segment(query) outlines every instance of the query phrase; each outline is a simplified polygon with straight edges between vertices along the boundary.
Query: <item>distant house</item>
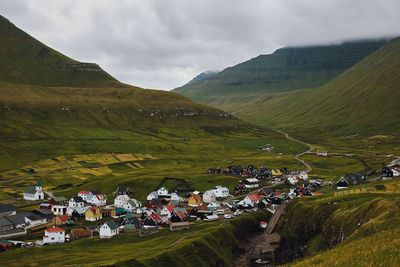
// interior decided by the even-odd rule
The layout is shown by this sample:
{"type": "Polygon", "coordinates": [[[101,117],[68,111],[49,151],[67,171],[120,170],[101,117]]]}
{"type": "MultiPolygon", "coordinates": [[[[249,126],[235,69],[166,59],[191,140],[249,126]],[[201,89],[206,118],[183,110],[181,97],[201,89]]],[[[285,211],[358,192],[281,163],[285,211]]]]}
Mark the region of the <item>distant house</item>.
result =
{"type": "Polygon", "coordinates": [[[55,205],[63,206],[67,206],[67,199],[64,197],[51,197],[53,198],[49,199],[48,203],[54,206],[55,205]]]}
{"type": "Polygon", "coordinates": [[[16,213],[16,207],[12,205],[8,204],[0,204],[0,217],[4,216],[15,215],[16,213]]]}
{"type": "Polygon", "coordinates": [[[188,219],[187,215],[183,212],[180,210],[174,210],[172,213],[170,221],[173,222],[180,222],[187,221],[188,219]]]}
{"type": "Polygon", "coordinates": [[[158,199],[154,199],[150,201],[148,201],[145,203],[145,207],[148,209],[154,209],[154,210],[160,207],[161,207],[161,201],[158,199]]]}
{"type": "Polygon", "coordinates": [[[70,234],[72,239],[78,240],[79,239],[91,237],[93,236],[92,232],[89,228],[85,227],[81,228],[72,229],[70,234]]]}
{"type": "Polygon", "coordinates": [[[259,187],[259,180],[255,178],[248,178],[243,181],[244,186],[247,188],[255,188],[259,187]]]}
{"type": "Polygon", "coordinates": [[[345,189],[347,188],[349,184],[345,178],[343,177],[341,177],[337,182],[337,189],[345,189]]]}
{"type": "Polygon", "coordinates": [[[16,229],[25,229],[26,224],[25,219],[25,214],[21,214],[17,213],[19,214],[0,217],[0,232],[4,232],[16,229]]]}
{"type": "Polygon", "coordinates": [[[44,198],[44,194],[42,190],[42,186],[39,180],[36,184],[36,186],[29,186],[24,192],[24,199],[27,200],[33,200],[31,201],[39,200],[43,200],[44,198]]]}
{"type": "Polygon", "coordinates": [[[166,187],[162,187],[158,189],[157,192],[158,196],[161,197],[169,197],[168,190],[166,187]]]}
{"type": "Polygon", "coordinates": [[[127,186],[118,186],[116,191],[115,194],[116,196],[121,195],[129,195],[131,192],[130,188],[127,186]]]}
{"type": "Polygon", "coordinates": [[[125,208],[116,208],[117,209],[113,209],[111,212],[111,217],[116,218],[118,218],[124,216],[127,212],[125,208]]]}
{"type": "Polygon", "coordinates": [[[203,201],[206,203],[210,203],[216,200],[216,194],[214,190],[208,190],[203,193],[203,201]]]}
{"type": "Polygon", "coordinates": [[[327,157],[328,155],[327,151],[322,150],[318,150],[316,155],[318,156],[316,157],[327,157]]]}
{"type": "Polygon", "coordinates": [[[160,215],[162,216],[166,216],[164,217],[170,218],[172,214],[172,212],[175,208],[175,205],[169,204],[171,205],[167,205],[161,210],[160,215]]]}
{"type": "Polygon", "coordinates": [[[298,175],[299,179],[303,180],[307,180],[308,179],[308,175],[305,171],[301,171],[298,175]]]}
{"type": "Polygon", "coordinates": [[[392,171],[393,175],[393,177],[397,177],[400,176],[400,168],[398,167],[394,167],[389,169],[392,171]]]}
{"type": "Polygon", "coordinates": [[[383,168],[382,169],[382,177],[385,178],[390,178],[394,176],[393,173],[392,169],[390,168],[385,167],[383,168]]]}
{"type": "Polygon", "coordinates": [[[114,206],[117,207],[123,207],[124,204],[130,200],[129,196],[125,194],[123,195],[118,195],[114,200],[114,206]]]}
{"type": "Polygon", "coordinates": [[[64,243],[65,241],[65,230],[58,227],[52,227],[54,228],[49,228],[45,230],[45,233],[43,237],[43,243],[46,244],[51,244],[64,243]]]}
{"type": "Polygon", "coordinates": [[[52,205],[51,210],[54,214],[55,215],[63,215],[67,213],[67,208],[69,208],[65,205],[52,205]]]}
{"type": "Polygon", "coordinates": [[[159,197],[157,192],[155,191],[151,192],[147,197],[147,200],[150,201],[154,199],[158,199],[158,197],[159,197]]]}
{"type": "Polygon", "coordinates": [[[201,196],[197,194],[193,194],[192,196],[188,198],[188,206],[195,207],[203,205],[203,201],[201,196]]]}
{"type": "Polygon", "coordinates": [[[208,206],[207,204],[207,208],[211,211],[216,211],[218,208],[219,206],[220,205],[214,202],[211,202],[208,206]]]}
{"type": "Polygon", "coordinates": [[[38,209],[40,210],[35,210],[31,212],[28,212],[25,216],[25,222],[27,227],[27,229],[29,225],[29,228],[40,225],[46,224],[52,222],[54,217],[53,213],[50,210],[46,209],[38,209]]]}
{"type": "Polygon", "coordinates": [[[259,196],[261,195],[255,194],[251,194],[247,195],[243,201],[245,204],[253,206],[257,205],[259,202],[263,200],[263,197],[259,196]]]}
{"type": "Polygon", "coordinates": [[[170,199],[171,201],[178,202],[178,203],[182,201],[182,199],[177,193],[173,192],[172,194],[171,192],[170,199]]]}
{"type": "Polygon", "coordinates": [[[140,228],[141,224],[141,223],[138,218],[134,217],[132,214],[128,214],[124,216],[122,220],[121,225],[128,225],[126,224],[134,225],[137,227],[135,228],[140,228]]]}
{"type": "Polygon", "coordinates": [[[108,221],[101,226],[99,231],[100,237],[101,238],[110,238],[113,236],[118,234],[118,225],[114,222],[116,221],[111,220],[109,221],[108,221]]]}
{"type": "Polygon", "coordinates": [[[135,199],[129,199],[128,201],[124,203],[122,207],[126,209],[126,210],[131,212],[136,210],[142,207],[142,205],[141,201],[139,201],[135,199]]]}
{"type": "Polygon", "coordinates": [[[244,184],[242,183],[240,183],[235,187],[234,192],[236,195],[241,194],[246,192],[247,190],[244,184]]]}
{"type": "Polygon", "coordinates": [[[362,171],[360,172],[355,172],[345,175],[345,178],[349,185],[356,185],[364,183],[366,183],[368,178],[369,172],[367,171],[362,171]]]}
{"type": "Polygon", "coordinates": [[[86,211],[91,207],[88,206],[83,206],[85,207],[80,207],[70,208],[70,206],[67,210],[67,215],[71,216],[72,218],[76,218],[81,219],[79,218],[84,218],[85,216],[86,211]]]}
{"type": "Polygon", "coordinates": [[[79,193],[78,191],[78,196],[79,196],[85,201],[87,201],[89,195],[89,191],[80,191],[79,193]]]}
{"type": "Polygon", "coordinates": [[[60,215],[56,217],[55,220],[55,224],[58,225],[64,225],[68,223],[71,219],[71,217],[67,215],[60,215]]]}
{"type": "Polygon", "coordinates": [[[156,226],[160,225],[163,221],[161,217],[156,213],[153,213],[149,215],[143,220],[143,224],[147,226],[156,226]]]}
{"type": "Polygon", "coordinates": [[[92,204],[96,206],[102,206],[106,205],[106,201],[107,199],[106,195],[101,193],[97,191],[91,191],[88,196],[87,202],[92,204]]]}
{"type": "Polygon", "coordinates": [[[16,248],[15,244],[7,240],[3,240],[5,239],[1,240],[0,241],[0,253],[2,250],[6,251],[11,250],[16,248]]]}
{"type": "Polygon", "coordinates": [[[71,198],[68,203],[68,206],[72,208],[80,207],[84,207],[84,201],[82,197],[78,196],[75,196],[71,198]]]}
{"type": "Polygon", "coordinates": [[[282,171],[278,169],[272,169],[271,171],[271,175],[274,176],[279,176],[283,175],[282,171]]]}
{"type": "Polygon", "coordinates": [[[269,187],[265,187],[261,189],[257,192],[258,195],[263,196],[268,196],[273,193],[273,190],[269,187]]]}
{"type": "Polygon", "coordinates": [[[218,198],[224,198],[229,196],[229,189],[225,187],[219,186],[217,186],[213,189],[215,193],[215,196],[218,198]]]}
{"type": "Polygon", "coordinates": [[[91,207],[86,211],[85,216],[85,220],[90,221],[94,221],[102,219],[102,215],[101,211],[99,207],[91,207]]]}

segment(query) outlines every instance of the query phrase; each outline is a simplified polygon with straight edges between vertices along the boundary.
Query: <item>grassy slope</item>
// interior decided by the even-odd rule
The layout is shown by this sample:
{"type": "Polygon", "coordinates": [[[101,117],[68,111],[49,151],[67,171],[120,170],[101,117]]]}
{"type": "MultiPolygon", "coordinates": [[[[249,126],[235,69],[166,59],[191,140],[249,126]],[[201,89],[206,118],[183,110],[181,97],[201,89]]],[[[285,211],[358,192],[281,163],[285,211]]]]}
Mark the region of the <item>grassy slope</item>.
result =
{"type": "Polygon", "coordinates": [[[311,88],[320,86],[337,76],[375,50],[381,46],[385,41],[365,41],[344,43],[339,45],[317,46],[279,49],[274,53],[270,55],[262,55],[248,61],[226,69],[211,77],[198,82],[175,89],[175,91],[198,101],[205,103],[211,103],[217,101],[223,102],[227,96],[235,95],[245,103],[248,95],[252,93],[269,93],[290,91],[298,89],[311,88]]]}
{"type": "Polygon", "coordinates": [[[282,240],[280,254],[281,258],[289,259],[301,256],[312,256],[308,259],[299,261],[298,266],[304,266],[308,264],[324,266],[328,265],[361,266],[390,266],[390,262],[397,261],[399,251],[398,240],[390,235],[398,233],[400,218],[398,213],[400,196],[400,181],[378,182],[386,187],[385,191],[375,190],[366,194],[363,187],[364,193],[359,193],[359,186],[350,189],[351,195],[346,190],[344,196],[341,192],[337,197],[325,197],[321,199],[314,198],[305,198],[294,201],[289,204],[284,220],[285,224],[281,226],[282,240]],[[371,249],[370,241],[376,242],[371,249]],[[397,258],[391,258],[395,253],[397,258]],[[321,253],[328,249],[332,250],[321,253]]]}
{"type": "Polygon", "coordinates": [[[233,249],[241,240],[258,229],[259,220],[266,220],[270,216],[269,212],[259,212],[252,214],[247,214],[225,223],[219,221],[210,223],[204,222],[192,224],[191,229],[180,232],[171,232],[164,230],[154,236],[140,238],[137,233],[126,234],[112,238],[108,240],[93,238],[73,242],[59,246],[49,246],[51,247],[22,249],[0,254],[2,263],[14,266],[36,266],[40,264],[48,266],[72,265],[87,266],[106,266],[110,265],[121,266],[191,266],[195,265],[208,266],[232,266],[233,258],[233,249]]]}

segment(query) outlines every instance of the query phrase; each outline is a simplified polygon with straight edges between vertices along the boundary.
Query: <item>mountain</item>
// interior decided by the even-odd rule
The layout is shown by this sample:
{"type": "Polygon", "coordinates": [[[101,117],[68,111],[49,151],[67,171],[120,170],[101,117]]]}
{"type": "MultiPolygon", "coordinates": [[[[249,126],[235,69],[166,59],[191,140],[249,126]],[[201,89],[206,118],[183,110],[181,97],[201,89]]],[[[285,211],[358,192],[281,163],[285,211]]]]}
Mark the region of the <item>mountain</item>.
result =
{"type": "Polygon", "coordinates": [[[400,38],[395,38],[337,77],[323,86],[318,88],[298,90],[290,92],[271,94],[260,94],[248,95],[245,102],[241,96],[233,96],[213,102],[213,105],[223,108],[234,113],[244,119],[262,125],[267,125],[275,127],[285,127],[293,132],[305,132],[307,128],[315,134],[329,134],[337,132],[343,134],[353,133],[370,134],[399,134],[400,127],[400,38]]]}
{"type": "Polygon", "coordinates": [[[226,69],[213,76],[194,83],[177,88],[174,91],[182,94],[194,100],[204,103],[210,103],[216,100],[222,100],[224,96],[235,95],[246,95],[250,93],[270,93],[283,92],[301,89],[318,87],[336,77],[384,44],[387,40],[365,40],[363,41],[346,42],[341,44],[335,45],[300,47],[291,47],[279,49],[272,54],[268,55],[261,55],[250,60],[226,69]]]}
{"type": "Polygon", "coordinates": [[[187,83],[184,85],[190,85],[196,83],[205,79],[211,78],[213,76],[219,72],[217,71],[206,71],[204,72],[203,72],[198,75],[191,80],[187,83]]]}
{"type": "MultiPolygon", "coordinates": [[[[79,153],[86,148],[87,139],[120,139],[126,136],[126,131],[137,132],[151,136],[161,128],[175,127],[184,132],[184,128],[196,128],[215,127],[219,129],[226,127],[235,127],[242,124],[237,118],[216,108],[194,102],[183,96],[172,92],[144,89],[119,82],[94,63],[83,63],[72,59],[43,44],[18,28],[5,18],[0,16],[0,147],[1,167],[13,167],[20,160],[30,161],[60,153],[62,149],[70,153],[79,153]]],[[[113,151],[117,147],[109,142],[102,150],[113,151]]],[[[100,151],[100,147],[92,147],[91,151],[100,151]]]]}

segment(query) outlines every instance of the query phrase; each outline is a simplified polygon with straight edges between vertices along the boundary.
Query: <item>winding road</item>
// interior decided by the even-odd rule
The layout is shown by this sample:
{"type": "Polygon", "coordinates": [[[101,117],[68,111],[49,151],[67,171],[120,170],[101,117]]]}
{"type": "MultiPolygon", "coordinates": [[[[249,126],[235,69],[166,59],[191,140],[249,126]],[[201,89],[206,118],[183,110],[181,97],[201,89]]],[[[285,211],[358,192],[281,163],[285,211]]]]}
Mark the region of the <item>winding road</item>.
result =
{"type": "Polygon", "coordinates": [[[305,154],[310,153],[314,150],[314,147],[310,144],[304,142],[291,137],[286,133],[282,131],[274,129],[271,129],[278,133],[282,134],[289,140],[308,146],[310,148],[306,151],[301,153],[294,156],[294,158],[302,163],[306,168],[305,172],[308,173],[312,171],[312,167],[307,163],[303,160],[299,158],[305,154]]]}

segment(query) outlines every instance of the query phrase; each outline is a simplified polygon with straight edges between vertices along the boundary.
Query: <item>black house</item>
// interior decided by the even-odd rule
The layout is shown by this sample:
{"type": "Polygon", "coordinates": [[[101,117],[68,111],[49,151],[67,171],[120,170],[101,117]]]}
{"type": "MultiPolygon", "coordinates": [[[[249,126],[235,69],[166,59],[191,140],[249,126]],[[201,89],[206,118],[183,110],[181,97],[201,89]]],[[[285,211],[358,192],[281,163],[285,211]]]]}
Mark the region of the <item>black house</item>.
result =
{"type": "Polygon", "coordinates": [[[340,178],[337,182],[337,187],[340,188],[347,188],[349,184],[347,180],[346,179],[342,177],[343,178],[340,178]]]}
{"type": "Polygon", "coordinates": [[[116,195],[129,195],[131,192],[130,188],[127,186],[118,186],[117,188],[116,195]]]}
{"type": "Polygon", "coordinates": [[[393,171],[389,168],[385,167],[383,168],[382,169],[382,177],[388,178],[393,177],[393,171]]]}
{"type": "Polygon", "coordinates": [[[345,175],[345,178],[349,185],[356,185],[361,184],[367,182],[368,174],[368,172],[356,172],[345,175]]]}

